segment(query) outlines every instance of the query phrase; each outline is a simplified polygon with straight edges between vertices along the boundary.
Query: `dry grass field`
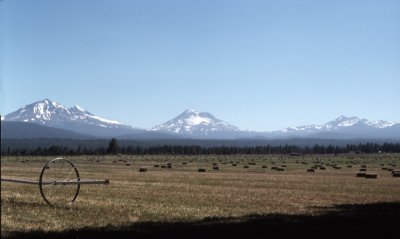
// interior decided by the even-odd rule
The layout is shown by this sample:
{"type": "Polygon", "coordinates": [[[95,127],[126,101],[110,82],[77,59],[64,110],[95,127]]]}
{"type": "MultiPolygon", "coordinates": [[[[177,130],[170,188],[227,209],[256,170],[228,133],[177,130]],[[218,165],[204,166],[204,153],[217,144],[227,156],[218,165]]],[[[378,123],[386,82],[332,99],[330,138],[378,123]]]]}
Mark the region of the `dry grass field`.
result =
{"type": "MultiPolygon", "coordinates": [[[[316,156],[296,157],[235,155],[231,156],[114,156],[98,157],[90,156],[68,157],[78,168],[82,179],[110,179],[110,185],[82,185],[78,199],[72,206],[50,208],[42,199],[37,185],[28,185],[3,182],[1,186],[1,232],[2,238],[28,237],[37,238],[69,237],[90,238],[124,237],[129,238],[133,236],[173,238],[182,237],[194,237],[198,238],[246,236],[259,237],[267,233],[287,235],[291,233],[324,231],[333,226],[346,228],[350,219],[352,229],[357,233],[369,233],[368,225],[364,221],[371,222],[370,216],[380,221],[384,219],[389,227],[392,220],[399,220],[400,188],[400,177],[393,177],[391,172],[382,168],[399,169],[400,155],[392,154],[370,155],[316,156]],[[378,179],[369,179],[355,176],[363,164],[368,171],[378,174],[378,179]],[[147,172],[138,172],[142,167],[147,168],[147,172]],[[306,172],[314,166],[315,172],[306,172]],[[285,171],[272,170],[273,166],[285,171]],[[207,172],[197,172],[203,168],[207,172]],[[324,220],[329,223],[319,224],[324,220]],[[294,229],[286,231],[285,227],[294,229]]],[[[44,163],[52,157],[1,157],[1,178],[19,178],[37,180],[44,163]]],[[[383,229],[382,235],[392,231],[383,229]]]]}

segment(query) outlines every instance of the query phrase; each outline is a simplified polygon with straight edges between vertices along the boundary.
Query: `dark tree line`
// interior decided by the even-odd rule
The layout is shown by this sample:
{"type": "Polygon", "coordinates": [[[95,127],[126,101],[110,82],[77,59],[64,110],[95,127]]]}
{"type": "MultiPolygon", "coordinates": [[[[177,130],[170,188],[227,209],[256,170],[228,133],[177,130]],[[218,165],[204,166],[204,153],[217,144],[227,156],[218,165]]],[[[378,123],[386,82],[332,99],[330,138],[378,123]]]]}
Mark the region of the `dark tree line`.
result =
{"type": "Polygon", "coordinates": [[[361,153],[376,153],[380,152],[395,153],[400,153],[400,143],[385,143],[381,144],[375,143],[367,143],[340,145],[320,145],[308,146],[288,145],[272,146],[268,145],[264,146],[225,146],[205,147],[193,145],[192,146],[180,145],[137,146],[132,145],[120,147],[116,139],[112,139],[107,147],[95,147],[79,146],[75,148],[71,148],[66,146],[59,146],[55,145],[47,147],[37,147],[32,149],[20,147],[20,148],[1,147],[1,156],[37,155],[35,156],[60,155],[95,155],[116,154],[139,155],[220,155],[243,154],[288,154],[292,153],[305,154],[326,154],[361,153]]]}

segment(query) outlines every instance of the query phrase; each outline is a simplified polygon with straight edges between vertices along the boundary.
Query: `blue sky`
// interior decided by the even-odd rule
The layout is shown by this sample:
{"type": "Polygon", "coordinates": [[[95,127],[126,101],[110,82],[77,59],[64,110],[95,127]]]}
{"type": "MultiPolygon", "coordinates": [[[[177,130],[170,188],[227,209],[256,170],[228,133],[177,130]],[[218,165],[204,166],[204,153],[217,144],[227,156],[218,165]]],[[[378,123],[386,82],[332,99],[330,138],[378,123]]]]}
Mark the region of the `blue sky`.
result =
{"type": "Polygon", "coordinates": [[[272,130],[297,125],[326,122],[341,115],[354,116],[375,120],[400,121],[400,0],[309,1],[235,1],[231,0],[189,1],[126,1],[76,0],[56,1],[2,0],[0,4],[0,94],[0,107],[2,116],[22,106],[48,97],[66,106],[79,105],[103,117],[127,123],[137,127],[148,128],[170,119],[189,108],[208,112],[243,129],[272,130]]]}

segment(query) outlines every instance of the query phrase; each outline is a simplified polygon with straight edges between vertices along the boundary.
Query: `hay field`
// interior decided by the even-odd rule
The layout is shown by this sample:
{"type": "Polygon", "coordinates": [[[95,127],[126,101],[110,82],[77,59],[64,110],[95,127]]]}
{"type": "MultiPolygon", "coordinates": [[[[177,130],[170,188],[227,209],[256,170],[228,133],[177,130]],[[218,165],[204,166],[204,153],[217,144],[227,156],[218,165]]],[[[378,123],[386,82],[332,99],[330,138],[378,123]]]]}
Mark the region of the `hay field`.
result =
{"type": "MultiPolygon", "coordinates": [[[[68,207],[58,207],[52,208],[45,204],[40,195],[38,186],[7,183],[1,183],[1,237],[12,237],[15,233],[40,232],[59,232],[92,228],[121,228],[135,223],[158,222],[174,223],[199,221],[214,218],[239,218],[251,215],[268,215],[272,214],[297,215],[317,215],[337,205],[382,203],[387,202],[400,203],[400,178],[391,176],[391,172],[381,168],[390,168],[399,169],[400,154],[378,154],[374,155],[311,156],[301,157],[261,156],[235,155],[231,156],[108,156],[102,157],[86,156],[66,157],[78,167],[82,179],[110,179],[110,185],[82,185],[80,193],[75,204],[68,207]],[[363,164],[367,168],[367,172],[374,172],[379,175],[377,179],[354,177],[363,164]],[[306,172],[311,166],[316,166],[315,172],[306,172]],[[139,172],[139,168],[148,168],[147,172],[139,172]],[[271,170],[274,167],[282,168],[284,171],[271,170]],[[197,172],[201,168],[207,172],[197,172]],[[173,167],[167,168],[169,162],[173,167]]],[[[44,163],[54,157],[1,157],[1,177],[20,178],[37,180],[44,163]]]]}

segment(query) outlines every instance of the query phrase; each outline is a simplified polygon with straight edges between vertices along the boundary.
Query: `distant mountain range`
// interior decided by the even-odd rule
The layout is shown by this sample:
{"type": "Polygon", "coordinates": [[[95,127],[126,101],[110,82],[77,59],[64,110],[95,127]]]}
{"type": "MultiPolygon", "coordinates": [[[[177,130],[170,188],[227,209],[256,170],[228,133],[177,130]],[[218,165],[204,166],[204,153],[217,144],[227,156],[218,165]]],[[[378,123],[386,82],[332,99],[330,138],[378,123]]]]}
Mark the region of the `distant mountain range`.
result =
{"type": "Polygon", "coordinates": [[[380,121],[371,121],[354,117],[341,116],[323,125],[310,125],[291,127],[280,130],[267,132],[245,131],[241,130],[237,127],[215,117],[210,113],[187,110],[173,119],[150,129],[142,129],[98,116],[77,105],[69,108],[49,99],[40,101],[27,105],[1,118],[2,122],[2,128],[1,132],[2,138],[104,138],[115,137],[123,139],[183,139],[187,138],[194,139],[276,139],[299,138],[344,139],[400,139],[400,124],[395,122],[380,121]]]}

